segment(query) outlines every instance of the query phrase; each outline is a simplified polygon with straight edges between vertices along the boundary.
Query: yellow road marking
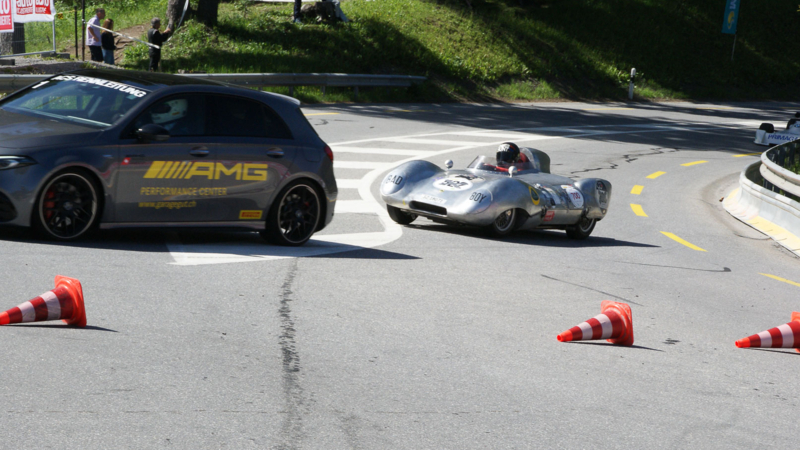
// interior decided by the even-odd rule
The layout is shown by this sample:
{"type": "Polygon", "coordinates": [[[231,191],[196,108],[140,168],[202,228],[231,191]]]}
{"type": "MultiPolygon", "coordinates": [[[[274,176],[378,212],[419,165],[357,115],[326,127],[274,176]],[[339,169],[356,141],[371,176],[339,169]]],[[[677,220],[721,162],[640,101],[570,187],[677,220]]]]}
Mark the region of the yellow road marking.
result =
{"type": "Polygon", "coordinates": [[[632,110],[635,108],[615,107],[610,107],[608,108],[594,108],[582,109],[585,111],[591,111],[610,110],[632,110]]]}
{"type": "Polygon", "coordinates": [[[633,204],[630,204],[632,211],[638,216],[644,217],[648,217],[646,213],[643,210],[641,205],[631,203],[633,204]]]}
{"type": "Polygon", "coordinates": [[[757,152],[753,153],[749,153],[743,154],[733,155],[733,157],[737,157],[752,156],[760,155],[763,153],[761,152],[757,152]]]}
{"type": "Polygon", "coordinates": [[[640,185],[636,185],[632,188],[631,193],[631,194],[636,195],[640,195],[642,191],[644,186],[640,185]]]}
{"type": "Polygon", "coordinates": [[[706,252],[706,250],[688,242],[672,233],[661,231],[661,233],[673,240],[686,246],[694,250],[705,252],[706,252]]]}
{"type": "Polygon", "coordinates": [[[702,160],[701,161],[697,161],[681,164],[681,166],[687,166],[685,167],[701,164],[706,163],[709,161],[702,160]]]}
{"type": "Polygon", "coordinates": [[[779,281],[780,281],[796,286],[800,287],[800,283],[797,283],[777,276],[769,274],[763,273],[759,274],[779,281]]]}
{"type": "Polygon", "coordinates": [[[337,115],[341,113],[313,113],[311,114],[305,114],[305,116],[309,116],[326,115],[337,115]]]}
{"type": "Polygon", "coordinates": [[[647,176],[646,178],[650,179],[654,179],[660,177],[660,176],[665,174],[667,172],[659,171],[658,171],[647,176]]]}

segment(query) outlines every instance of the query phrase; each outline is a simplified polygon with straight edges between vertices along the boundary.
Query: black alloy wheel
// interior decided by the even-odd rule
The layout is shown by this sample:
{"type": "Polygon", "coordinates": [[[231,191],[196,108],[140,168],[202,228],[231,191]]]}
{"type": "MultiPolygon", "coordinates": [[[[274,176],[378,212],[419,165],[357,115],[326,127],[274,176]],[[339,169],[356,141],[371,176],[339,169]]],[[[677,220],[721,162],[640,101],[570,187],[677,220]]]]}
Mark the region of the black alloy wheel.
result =
{"type": "Polygon", "coordinates": [[[266,228],[262,235],[269,241],[279,245],[292,246],[299,246],[305,244],[311,237],[316,230],[320,219],[321,209],[319,197],[313,186],[301,181],[288,186],[278,195],[278,203],[273,205],[267,218],[266,228]]]}
{"type": "Polygon", "coordinates": [[[391,219],[395,222],[401,225],[407,225],[413,222],[418,216],[415,214],[406,212],[396,207],[390,206],[392,205],[387,205],[387,211],[391,219]]]}
{"type": "Polygon", "coordinates": [[[596,219],[590,219],[584,216],[578,224],[574,226],[567,227],[566,232],[569,238],[578,240],[582,240],[588,238],[592,232],[596,224],[596,219]]]}
{"type": "Polygon", "coordinates": [[[517,214],[515,209],[510,209],[501,213],[491,225],[489,225],[488,230],[491,235],[498,237],[504,236],[509,234],[515,229],[517,214]]]}
{"type": "Polygon", "coordinates": [[[61,240],[69,240],[77,238],[92,228],[99,219],[99,205],[98,188],[86,175],[76,172],[66,172],[56,176],[47,182],[38,199],[36,212],[38,216],[35,225],[46,237],[61,240]]]}

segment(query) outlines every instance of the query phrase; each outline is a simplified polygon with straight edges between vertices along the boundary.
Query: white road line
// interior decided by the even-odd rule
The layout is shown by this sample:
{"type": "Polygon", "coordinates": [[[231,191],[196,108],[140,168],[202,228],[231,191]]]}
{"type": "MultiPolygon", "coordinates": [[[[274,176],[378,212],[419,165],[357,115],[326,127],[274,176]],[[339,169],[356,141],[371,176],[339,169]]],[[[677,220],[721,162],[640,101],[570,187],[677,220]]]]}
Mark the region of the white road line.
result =
{"type": "Polygon", "coordinates": [[[387,155],[410,156],[416,156],[414,155],[424,156],[434,152],[423,150],[393,149],[389,148],[376,148],[356,147],[336,146],[331,149],[335,153],[351,153],[370,154],[387,155]]]}
{"type": "Polygon", "coordinates": [[[378,205],[362,200],[340,200],[336,202],[335,210],[335,214],[346,213],[377,213],[379,208],[378,205]]]}
{"type": "Polygon", "coordinates": [[[333,167],[341,169],[371,169],[386,168],[392,165],[392,163],[381,162],[359,161],[340,161],[334,160],[333,167]]]}
{"type": "MultiPolygon", "coordinates": [[[[336,182],[338,189],[357,189],[361,183],[361,179],[336,179],[336,182]]],[[[338,207],[337,210],[338,212],[338,207]]]]}
{"type": "Polygon", "coordinates": [[[428,139],[406,138],[389,138],[380,140],[385,141],[403,143],[419,144],[438,145],[444,145],[448,146],[453,145],[464,145],[479,146],[485,144],[481,142],[471,141],[460,141],[446,140],[428,139]]]}
{"type": "Polygon", "coordinates": [[[452,135],[466,136],[475,137],[486,137],[493,138],[510,140],[521,139],[545,139],[552,138],[552,135],[530,134],[511,134],[500,132],[471,132],[465,133],[453,132],[452,135]]]}

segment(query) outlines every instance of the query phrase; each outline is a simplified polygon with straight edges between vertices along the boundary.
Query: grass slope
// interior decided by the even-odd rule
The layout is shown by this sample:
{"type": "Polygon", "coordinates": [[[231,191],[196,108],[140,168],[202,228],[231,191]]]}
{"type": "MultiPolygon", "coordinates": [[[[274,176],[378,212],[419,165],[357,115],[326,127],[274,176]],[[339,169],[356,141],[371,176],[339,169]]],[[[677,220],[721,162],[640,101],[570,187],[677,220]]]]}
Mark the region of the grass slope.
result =
{"type": "MultiPolygon", "coordinates": [[[[328,25],[290,23],[291,5],[255,4],[239,0],[220,5],[220,25],[212,30],[190,20],[165,47],[163,67],[166,71],[245,72],[329,72],[428,75],[430,82],[408,90],[373,89],[361,96],[371,101],[474,99],[528,100],[537,99],[624,99],[627,94],[627,78],[632,66],[638,70],[637,96],[654,99],[785,99],[799,96],[800,61],[796,58],[800,45],[796,38],[800,16],[796,0],[773,0],[769,2],[741,2],[735,56],[731,62],[732,35],[721,34],[725,0],[471,0],[471,8],[465,0],[344,0],[341,6],[352,23],[328,25]]],[[[146,68],[146,49],[139,45],[125,53],[130,68],[146,68]]],[[[308,102],[320,99],[319,89],[309,88],[295,93],[308,102]]],[[[326,99],[336,101],[349,95],[329,90],[326,99]]]]}

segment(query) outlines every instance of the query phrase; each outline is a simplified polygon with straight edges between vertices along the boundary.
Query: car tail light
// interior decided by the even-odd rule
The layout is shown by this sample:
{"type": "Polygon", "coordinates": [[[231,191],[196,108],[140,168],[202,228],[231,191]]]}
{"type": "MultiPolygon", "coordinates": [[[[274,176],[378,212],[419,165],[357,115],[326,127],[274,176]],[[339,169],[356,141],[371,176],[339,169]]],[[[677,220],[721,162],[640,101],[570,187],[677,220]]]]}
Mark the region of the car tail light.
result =
{"type": "Polygon", "coordinates": [[[327,145],[325,145],[324,150],[327,155],[332,162],[334,160],[334,156],[332,151],[330,147],[327,145]]]}

